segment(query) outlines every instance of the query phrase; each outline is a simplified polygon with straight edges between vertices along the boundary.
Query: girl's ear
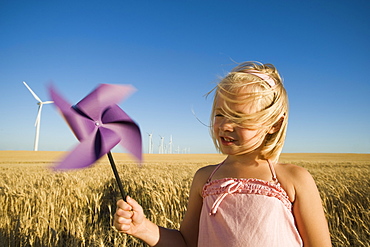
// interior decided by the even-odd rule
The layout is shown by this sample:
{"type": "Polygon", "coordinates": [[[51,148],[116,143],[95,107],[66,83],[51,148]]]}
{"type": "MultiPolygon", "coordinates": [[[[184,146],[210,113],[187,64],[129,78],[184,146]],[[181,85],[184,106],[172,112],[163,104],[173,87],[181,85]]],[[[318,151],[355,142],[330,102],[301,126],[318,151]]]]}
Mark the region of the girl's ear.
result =
{"type": "Polygon", "coordinates": [[[285,117],[285,113],[271,128],[268,133],[269,134],[273,134],[279,131],[281,127],[285,117]]]}

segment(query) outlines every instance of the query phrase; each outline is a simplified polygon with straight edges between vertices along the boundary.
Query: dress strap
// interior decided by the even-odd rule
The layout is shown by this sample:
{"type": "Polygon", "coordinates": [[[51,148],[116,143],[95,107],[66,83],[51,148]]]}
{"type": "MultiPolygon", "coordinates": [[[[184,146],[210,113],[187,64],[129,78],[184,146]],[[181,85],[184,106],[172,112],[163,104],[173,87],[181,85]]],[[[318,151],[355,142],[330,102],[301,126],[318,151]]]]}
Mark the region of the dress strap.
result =
{"type": "Polygon", "coordinates": [[[218,170],[225,161],[224,161],[219,164],[217,166],[210,175],[207,181],[208,184],[211,180],[216,171],[218,170]]]}
{"type": "Polygon", "coordinates": [[[272,179],[276,184],[280,183],[278,181],[274,167],[274,166],[269,159],[268,161],[267,159],[267,161],[269,165],[270,170],[272,174],[272,179]]]}
{"type": "MultiPolygon", "coordinates": [[[[267,160],[267,161],[269,165],[270,170],[272,174],[272,179],[276,184],[280,183],[278,181],[274,167],[270,160],[267,160]]],[[[217,166],[212,172],[209,177],[207,181],[208,184],[211,180],[213,176],[217,171],[223,164],[226,161],[224,161],[217,165],[217,166]]]]}

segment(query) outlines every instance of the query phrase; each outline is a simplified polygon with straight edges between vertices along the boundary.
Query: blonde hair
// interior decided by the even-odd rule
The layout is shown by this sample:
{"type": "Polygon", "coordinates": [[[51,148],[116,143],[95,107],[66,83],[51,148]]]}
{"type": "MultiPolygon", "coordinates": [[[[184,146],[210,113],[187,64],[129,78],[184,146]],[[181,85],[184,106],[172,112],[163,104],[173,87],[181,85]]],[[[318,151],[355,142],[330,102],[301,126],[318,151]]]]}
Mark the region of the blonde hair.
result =
{"type": "Polygon", "coordinates": [[[288,97],[280,76],[276,68],[271,64],[264,64],[257,62],[244,62],[235,67],[232,71],[225,76],[211,92],[215,91],[211,116],[211,135],[217,149],[221,151],[218,143],[212,129],[214,124],[215,111],[217,98],[220,97],[224,100],[223,113],[226,117],[242,128],[256,129],[260,129],[264,127],[270,129],[275,126],[281,127],[277,131],[271,134],[267,133],[261,152],[262,157],[266,159],[277,160],[282,150],[285,141],[288,119],[288,97]],[[228,104],[247,104],[250,108],[250,112],[247,114],[233,111],[228,104]],[[267,76],[269,77],[269,81],[262,79],[267,76]],[[255,73],[263,74],[263,76],[259,76],[255,73]],[[272,79],[275,83],[271,85],[272,79]]]}

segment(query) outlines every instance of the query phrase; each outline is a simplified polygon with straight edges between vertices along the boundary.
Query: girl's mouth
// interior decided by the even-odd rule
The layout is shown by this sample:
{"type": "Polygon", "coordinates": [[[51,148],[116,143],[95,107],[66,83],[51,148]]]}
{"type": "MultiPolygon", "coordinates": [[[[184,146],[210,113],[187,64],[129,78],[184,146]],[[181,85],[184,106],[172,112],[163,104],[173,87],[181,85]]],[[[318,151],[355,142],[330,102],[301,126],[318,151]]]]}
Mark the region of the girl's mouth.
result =
{"type": "Polygon", "coordinates": [[[229,145],[233,144],[234,141],[235,143],[235,140],[231,138],[227,137],[222,137],[220,138],[223,145],[229,145]]]}

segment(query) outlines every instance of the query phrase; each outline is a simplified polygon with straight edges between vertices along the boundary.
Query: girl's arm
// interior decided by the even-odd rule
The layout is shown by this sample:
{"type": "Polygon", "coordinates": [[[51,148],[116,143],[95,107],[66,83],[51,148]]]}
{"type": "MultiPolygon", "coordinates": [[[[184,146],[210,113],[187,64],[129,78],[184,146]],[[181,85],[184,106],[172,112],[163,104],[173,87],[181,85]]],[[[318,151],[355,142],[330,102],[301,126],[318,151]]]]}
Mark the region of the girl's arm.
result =
{"type": "Polygon", "coordinates": [[[162,228],[158,226],[146,218],[143,212],[142,207],[133,199],[127,196],[127,203],[120,199],[117,203],[117,208],[116,212],[114,216],[114,227],[120,232],[126,233],[140,239],[144,241],[151,246],[161,246],[160,242],[168,242],[172,243],[177,246],[186,246],[181,234],[179,231],[162,228]]]}
{"type": "Polygon", "coordinates": [[[310,173],[303,168],[297,167],[294,172],[293,178],[294,176],[295,200],[293,206],[293,212],[299,232],[303,240],[304,247],[328,247],[332,246],[328,226],[323,209],[319,192],[313,179],[310,173]]]}
{"type": "Polygon", "coordinates": [[[199,230],[199,223],[201,211],[203,203],[203,199],[201,195],[203,187],[207,180],[211,172],[215,168],[212,166],[208,166],[202,168],[197,171],[194,177],[190,191],[188,204],[186,213],[180,227],[180,230],[186,242],[188,247],[197,247],[199,230]]]}
{"type": "Polygon", "coordinates": [[[114,225],[117,230],[121,232],[126,233],[145,241],[148,245],[160,247],[161,246],[197,246],[199,224],[199,220],[202,204],[202,198],[200,194],[203,185],[207,179],[203,172],[198,171],[194,177],[189,196],[188,208],[183,221],[181,224],[180,231],[160,227],[147,219],[144,214],[142,207],[133,199],[127,196],[127,203],[122,200],[117,201],[117,209],[114,218],[114,225]]]}

